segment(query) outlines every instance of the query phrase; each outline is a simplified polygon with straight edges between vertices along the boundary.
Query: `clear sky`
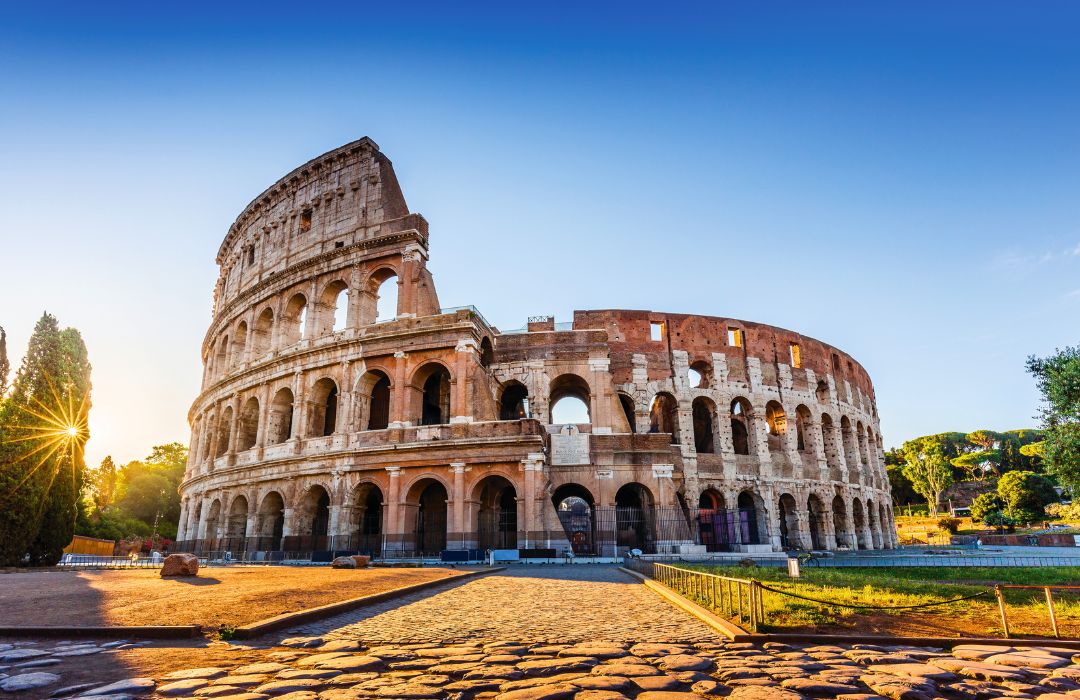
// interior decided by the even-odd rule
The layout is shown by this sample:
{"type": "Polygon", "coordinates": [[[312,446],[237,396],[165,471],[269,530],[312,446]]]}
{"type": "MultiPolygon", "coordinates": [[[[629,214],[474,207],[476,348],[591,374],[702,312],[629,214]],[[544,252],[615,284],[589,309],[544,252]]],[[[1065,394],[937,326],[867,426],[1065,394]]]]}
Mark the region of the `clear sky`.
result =
{"type": "Polygon", "coordinates": [[[431,222],[431,263],[443,306],[474,304],[498,327],[520,327],[528,315],[550,313],[567,322],[574,308],[638,308],[728,316],[779,325],[834,343],[862,362],[875,382],[886,445],[930,432],[1031,426],[1038,399],[1023,360],[1080,340],[1080,6],[1072,2],[904,2],[530,3],[273,3],[6,3],[0,13],[0,314],[17,364],[36,318],[46,309],[83,332],[95,367],[89,462],[111,453],[120,462],[143,457],[154,443],[188,439],[186,412],[199,387],[199,347],[210,318],[215,252],[229,225],[250,199],[301,162],[366,134],[392,159],[409,204],[431,222]]]}

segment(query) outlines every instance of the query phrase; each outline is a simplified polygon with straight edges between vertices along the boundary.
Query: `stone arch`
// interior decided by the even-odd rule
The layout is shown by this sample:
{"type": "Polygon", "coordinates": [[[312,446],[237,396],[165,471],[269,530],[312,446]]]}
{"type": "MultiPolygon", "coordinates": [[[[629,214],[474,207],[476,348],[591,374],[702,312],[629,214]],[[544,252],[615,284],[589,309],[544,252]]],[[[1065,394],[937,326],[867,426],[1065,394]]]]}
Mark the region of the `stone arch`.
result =
{"type": "Polygon", "coordinates": [[[347,283],[340,279],[335,279],[327,284],[323,289],[319,301],[321,324],[319,335],[324,335],[345,330],[348,326],[349,289],[347,283]]]}
{"type": "Polygon", "coordinates": [[[323,377],[316,381],[312,387],[310,401],[308,431],[309,437],[324,437],[332,435],[336,432],[337,426],[338,400],[339,396],[337,384],[334,380],[328,377],[323,377]]]}
{"type": "Polygon", "coordinates": [[[365,373],[357,380],[355,389],[356,403],[356,421],[357,429],[361,431],[370,430],[380,430],[388,428],[390,419],[390,409],[392,393],[392,383],[389,373],[381,369],[369,367],[365,373]]]}
{"type": "Polygon", "coordinates": [[[815,391],[815,396],[818,402],[824,404],[828,403],[830,400],[830,394],[828,384],[824,379],[818,380],[815,391]]]}
{"type": "Polygon", "coordinates": [[[281,347],[288,347],[300,341],[306,336],[307,298],[301,293],[297,293],[291,296],[282,315],[281,340],[281,347]]]}
{"type": "Polygon", "coordinates": [[[814,421],[810,410],[805,404],[799,404],[796,408],[796,449],[800,452],[813,452],[813,437],[811,430],[814,421]]]}
{"type": "Polygon", "coordinates": [[[407,532],[411,533],[415,552],[421,556],[436,556],[447,547],[448,504],[450,490],[442,480],[429,474],[415,480],[406,492],[405,509],[407,514],[406,523],[407,532]]]}
{"type": "Polygon", "coordinates": [[[674,396],[667,392],[658,392],[654,396],[650,406],[650,433],[666,433],[671,435],[671,444],[679,444],[678,407],[678,403],[674,396]]]}
{"type": "Polygon", "coordinates": [[[214,374],[219,377],[227,374],[229,370],[228,362],[229,354],[229,335],[225,334],[219,341],[216,352],[214,362],[214,374]]]}
{"type": "Polygon", "coordinates": [[[233,340],[229,353],[231,360],[231,365],[235,366],[244,362],[248,331],[248,323],[242,319],[237,325],[233,333],[233,340]]]}
{"type": "Polygon", "coordinates": [[[221,412],[218,420],[217,431],[217,442],[215,454],[215,458],[221,457],[227,453],[229,449],[229,445],[232,434],[233,410],[231,406],[226,406],[221,412]]]}
{"type": "Polygon", "coordinates": [[[780,532],[780,539],[781,547],[786,550],[802,548],[797,502],[790,493],[783,493],[778,500],[778,520],[780,532]]]}
{"type": "Polygon", "coordinates": [[[567,416],[573,417],[583,408],[587,423],[591,423],[591,391],[590,386],[586,380],[575,374],[568,373],[557,376],[550,384],[549,393],[549,403],[550,409],[549,424],[563,424],[567,422],[581,422],[559,420],[567,416]],[[557,407],[564,402],[569,402],[557,412],[557,407]],[[576,406],[575,400],[581,404],[576,406]]]}
{"type": "Polygon", "coordinates": [[[843,445],[844,459],[849,471],[849,482],[853,475],[857,474],[858,457],[857,452],[857,448],[850,419],[846,415],[841,416],[840,425],[843,445]]]}
{"type": "Polygon", "coordinates": [[[811,493],[808,497],[807,502],[807,515],[810,538],[810,546],[812,550],[823,550],[827,548],[825,512],[825,507],[821,499],[815,494],[811,493]]]}
{"type": "Polygon", "coordinates": [[[237,451],[243,451],[250,449],[256,445],[259,419],[259,400],[253,396],[247,399],[242,406],[240,414],[239,431],[237,438],[237,451]]]}
{"type": "Polygon", "coordinates": [[[626,420],[628,429],[630,433],[636,433],[636,414],[634,404],[634,400],[627,394],[623,392],[618,392],[617,395],[621,409],[626,420]]]}
{"type": "Polygon", "coordinates": [[[841,462],[841,448],[837,441],[835,425],[829,414],[823,413],[821,417],[821,432],[823,448],[829,470],[829,478],[833,481],[840,481],[842,477],[841,462]]]}
{"type": "Polygon", "coordinates": [[[321,550],[327,549],[327,539],[329,532],[329,525],[331,498],[329,489],[321,484],[315,483],[308,486],[298,500],[295,508],[296,534],[302,537],[312,537],[311,541],[301,543],[300,549],[321,550]]]}
{"type": "Polygon", "coordinates": [[[432,360],[423,364],[414,372],[410,387],[414,396],[412,416],[418,425],[439,425],[449,423],[451,413],[451,393],[452,375],[449,369],[441,362],[432,360]]]}
{"type": "Polygon", "coordinates": [[[858,549],[864,550],[870,548],[866,535],[867,525],[862,504],[858,497],[854,497],[851,502],[852,514],[852,520],[854,528],[855,540],[858,549]]]}
{"type": "Polygon", "coordinates": [[[726,506],[724,495],[719,491],[713,488],[707,488],[700,493],[698,501],[697,523],[700,543],[705,546],[707,551],[729,551],[731,543],[734,539],[734,522],[726,506]]]}
{"type": "Polygon", "coordinates": [[[767,513],[763,499],[751,489],[745,489],[738,494],[736,504],[738,511],[738,541],[743,544],[766,544],[768,536],[767,513]]]}
{"type": "Polygon", "coordinates": [[[732,437],[733,452],[737,455],[750,455],[754,441],[752,426],[753,411],[752,406],[748,400],[742,397],[737,397],[732,400],[729,413],[732,437]]]}
{"type": "Polygon", "coordinates": [[[834,533],[836,544],[838,548],[842,547],[853,548],[853,540],[849,528],[846,503],[841,495],[836,495],[833,500],[832,505],[832,512],[834,524],[834,533]]]}
{"type": "Polygon", "coordinates": [[[870,536],[870,544],[872,549],[882,549],[882,530],[878,518],[878,512],[876,507],[872,500],[868,498],[865,505],[870,536]]]}
{"type": "Polygon", "coordinates": [[[714,453],[716,440],[716,405],[712,400],[705,397],[698,397],[693,400],[692,410],[695,450],[699,453],[714,453]]]}
{"type": "Polygon", "coordinates": [[[688,383],[691,388],[710,389],[715,386],[713,366],[712,363],[702,360],[698,360],[690,364],[688,368],[688,383]]]}
{"type": "Polygon", "coordinates": [[[351,494],[351,515],[350,530],[352,537],[351,547],[361,553],[376,556],[381,554],[383,547],[383,529],[384,497],[381,488],[373,481],[361,481],[351,494]]]}
{"type": "Polygon", "coordinates": [[[517,380],[510,380],[503,384],[500,390],[498,405],[499,413],[499,420],[517,420],[529,417],[528,404],[528,390],[526,386],[517,380]]]}
{"type": "Polygon", "coordinates": [[[263,356],[271,350],[272,344],[274,325],[274,313],[272,309],[268,307],[262,310],[256,319],[252,335],[252,344],[251,353],[253,358],[259,358],[263,356]]]}
{"type": "Polygon", "coordinates": [[[287,387],[281,387],[275,394],[270,406],[267,429],[268,443],[273,444],[283,443],[292,437],[294,405],[293,391],[287,387]]]}
{"type": "Polygon", "coordinates": [[[228,518],[226,528],[226,537],[235,540],[244,540],[247,536],[247,525],[249,505],[246,495],[241,494],[234,497],[230,505],[228,518]]]}
{"type": "Polygon", "coordinates": [[[645,486],[636,482],[630,482],[620,487],[615,495],[616,526],[617,546],[632,549],[636,548],[646,552],[655,552],[656,537],[654,499],[650,490],[645,486]]]}
{"type": "Polygon", "coordinates": [[[398,271],[392,267],[383,264],[368,275],[363,287],[364,292],[361,298],[360,325],[369,325],[396,319],[399,312],[399,289],[400,285],[398,271]]]}
{"type": "Polygon", "coordinates": [[[878,504],[879,522],[881,528],[882,548],[888,549],[892,549],[893,537],[892,538],[893,529],[889,512],[883,502],[878,504]]]}
{"type": "Polygon", "coordinates": [[[514,485],[505,475],[489,474],[477,482],[473,490],[473,499],[477,505],[477,516],[476,530],[478,538],[478,548],[482,550],[497,549],[516,549],[518,540],[517,493],[514,485]]]}
{"type": "Polygon", "coordinates": [[[218,539],[221,535],[220,531],[222,524],[222,504],[219,498],[215,498],[211,501],[205,524],[205,539],[213,541],[218,539]]]}
{"type": "Polygon", "coordinates": [[[285,508],[283,496],[277,490],[271,490],[262,497],[256,519],[256,530],[259,540],[257,550],[281,550],[284,527],[284,512],[285,508]]]}
{"type": "Polygon", "coordinates": [[[596,555],[596,518],[594,497],[589,489],[577,483],[565,483],[556,488],[552,495],[552,500],[563,529],[574,553],[580,555],[596,555]]]}
{"type": "Polygon", "coordinates": [[[858,421],[856,425],[856,435],[858,451],[860,459],[860,466],[868,466],[870,463],[868,454],[866,430],[862,422],[858,421]]]}
{"type": "Polygon", "coordinates": [[[787,419],[786,414],[781,404],[774,400],[766,404],[765,414],[767,427],[767,432],[768,448],[771,453],[781,453],[783,450],[783,437],[786,433],[787,429],[787,419]]]}
{"type": "Polygon", "coordinates": [[[486,336],[481,339],[478,358],[480,365],[485,368],[489,367],[494,359],[493,345],[491,339],[486,336]]]}

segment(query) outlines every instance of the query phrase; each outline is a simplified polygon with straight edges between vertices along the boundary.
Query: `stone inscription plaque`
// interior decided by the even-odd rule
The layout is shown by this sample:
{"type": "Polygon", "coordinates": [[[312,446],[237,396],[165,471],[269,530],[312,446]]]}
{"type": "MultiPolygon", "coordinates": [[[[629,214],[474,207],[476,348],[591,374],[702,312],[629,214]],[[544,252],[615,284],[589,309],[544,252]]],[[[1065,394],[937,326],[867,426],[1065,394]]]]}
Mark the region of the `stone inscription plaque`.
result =
{"type": "Polygon", "coordinates": [[[576,431],[559,433],[551,435],[552,455],[551,464],[564,466],[575,465],[590,465],[590,451],[589,434],[580,434],[576,431]]]}

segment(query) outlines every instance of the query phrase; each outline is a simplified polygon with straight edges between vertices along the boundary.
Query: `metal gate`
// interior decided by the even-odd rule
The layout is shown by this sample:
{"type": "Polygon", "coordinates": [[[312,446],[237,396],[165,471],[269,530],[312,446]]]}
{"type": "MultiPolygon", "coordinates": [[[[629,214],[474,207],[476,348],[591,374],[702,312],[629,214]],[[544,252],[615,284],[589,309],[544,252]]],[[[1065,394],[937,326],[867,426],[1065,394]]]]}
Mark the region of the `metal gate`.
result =
{"type": "Polygon", "coordinates": [[[478,519],[478,546],[480,550],[499,549],[517,549],[517,516],[516,509],[486,509],[479,512],[478,519]]]}
{"type": "Polygon", "coordinates": [[[417,519],[415,535],[416,553],[421,556],[428,556],[439,555],[447,547],[447,521],[445,509],[440,511],[419,509],[417,513],[417,519]]]}

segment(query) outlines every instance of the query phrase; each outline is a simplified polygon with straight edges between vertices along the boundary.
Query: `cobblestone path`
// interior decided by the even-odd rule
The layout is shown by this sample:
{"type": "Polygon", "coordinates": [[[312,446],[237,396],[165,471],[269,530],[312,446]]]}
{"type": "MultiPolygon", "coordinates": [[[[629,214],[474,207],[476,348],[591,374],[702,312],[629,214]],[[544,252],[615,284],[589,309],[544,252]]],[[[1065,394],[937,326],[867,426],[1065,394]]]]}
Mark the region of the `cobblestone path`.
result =
{"type": "Polygon", "coordinates": [[[440,642],[475,640],[560,643],[599,640],[615,642],[634,642],[646,639],[655,642],[694,642],[717,641],[716,633],[695,618],[672,607],[647,588],[613,566],[516,566],[503,572],[468,581],[433,594],[425,592],[328,619],[296,630],[297,634],[387,643],[440,642]]]}
{"type": "Polygon", "coordinates": [[[18,642],[0,645],[0,693],[37,698],[276,700],[631,700],[700,700],[705,697],[726,697],[730,700],[812,700],[819,697],[847,700],[989,700],[997,698],[1060,700],[1080,699],[1080,653],[1069,648],[960,645],[948,650],[897,645],[843,644],[729,643],[614,568],[578,566],[516,567],[505,572],[445,587],[289,631],[292,636],[257,640],[254,645],[225,645],[245,657],[198,668],[180,667],[156,677],[134,677],[62,688],[61,673],[51,673],[64,658],[113,654],[131,643],[18,642]]]}

